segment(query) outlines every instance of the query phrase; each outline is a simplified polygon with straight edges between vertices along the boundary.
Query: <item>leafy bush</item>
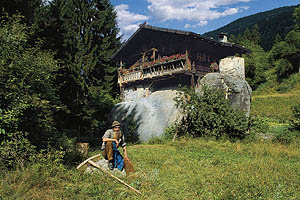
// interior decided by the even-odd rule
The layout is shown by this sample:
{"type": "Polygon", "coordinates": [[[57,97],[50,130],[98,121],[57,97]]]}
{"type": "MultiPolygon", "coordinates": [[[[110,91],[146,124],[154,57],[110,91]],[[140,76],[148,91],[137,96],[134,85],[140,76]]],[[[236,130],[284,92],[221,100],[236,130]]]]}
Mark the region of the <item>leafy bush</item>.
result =
{"type": "Polygon", "coordinates": [[[5,140],[0,143],[0,165],[4,166],[7,168],[16,168],[21,167],[22,169],[25,165],[30,156],[32,156],[36,151],[35,152],[35,147],[24,137],[22,133],[17,133],[12,135],[9,139],[5,140]]]}
{"type": "Polygon", "coordinates": [[[64,135],[63,135],[58,138],[54,139],[57,141],[56,145],[52,145],[52,148],[56,149],[60,149],[58,150],[64,153],[63,159],[64,157],[64,164],[73,164],[82,161],[83,157],[83,156],[78,150],[76,146],[77,140],[77,138],[70,138],[64,135]]]}
{"type": "Polygon", "coordinates": [[[293,118],[290,121],[290,125],[291,123],[292,130],[299,131],[300,131],[300,102],[297,103],[297,104],[292,107],[293,118]]]}
{"type": "Polygon", "coordinates": [[[293,70],[293,66],[292,65],[288,60],[284,59],[280,59],[275,63],[277,75],[279,81],[280,81],[285,78],[288,78],[291,73],[292,75],[293,70]]]}
{"type": "Polygon", "coordinates": [[[248,121],[244,113],[238,110],[234,110],[230,105],[229,100],[226,99],[223,91],[219,89],[204,87],[202,93],[203,94],[198,94],[192,89],[182,88],[181,93],[180,91],[175,99],[176,105],[184,115],[180,123],[179,122],[177,127],[179,135],[187,134],[196,137],[206,136],[213,137],[217,139],[223,137],[227,137],[231,139],[242,139],[246,136],[246,132],[248,128],[248,121]]]}
{"type": "Polygon", "coordinates": [[[166,140],[170,140],[177,136],[178,135],[177,130],[178,122],[176,122],[174,123],[168,127],[164,130],[163,136],[166,140]]]}
{"type": "Polygon", "coordinates": [[[259,117],[253,117],[253,115],[250,119],[250,126],[251,132],[258,133],[266,133],[270,128],[268,123],[268,119],[267,118],[259,117]]]}
{"type": "Polygon", "coordinates": [[[275,141],[280,143],[283,144],[290,144],[294,142],[300,142],[300,132],[294,131],[292,131],[288,129],[284,130],[286,131],[281,131],[280,133],[276,135],[275,140],[275,141]]]}
{"type": "Polygon", "coordinates": [[[252,53],[243,56],[245,59],[245,71],[246,79],[249,84],[254,91],[260,84],[261,84],[267,81],[266,76],[267,78],[266,71],[266,70],[270,68],[270,64],[269,64],[267,59],[267,55],[263,49],[258,45],[250,41],[247,41],[242,44],[252,51],[250,52],[252,53]]]}
{"type": "Polygon", "coordinates": [[[2,134],[0,139],[7,142],[7,144],[23,141],[26,147],[28,141],[33,145],[39,148],[46,148],[56,131],[54,119],[54,113],[59,109],[54,83],[55,73],[58,68],[58,63],[54,58],[54,53],[41,50],[39,43],[33,44],[29,42],[32,32],[32,27],[28,27],[22,23],[22,16],[15,16],[10,18],[1,18],[0,37],[0,83],[2,87],[0,89],[0,108],[2,111],[1,116],[0,127],[5,130],[5,134],[2,134]],[[22,137],[27,138],[27,140],[16,141],[22,137]]]}

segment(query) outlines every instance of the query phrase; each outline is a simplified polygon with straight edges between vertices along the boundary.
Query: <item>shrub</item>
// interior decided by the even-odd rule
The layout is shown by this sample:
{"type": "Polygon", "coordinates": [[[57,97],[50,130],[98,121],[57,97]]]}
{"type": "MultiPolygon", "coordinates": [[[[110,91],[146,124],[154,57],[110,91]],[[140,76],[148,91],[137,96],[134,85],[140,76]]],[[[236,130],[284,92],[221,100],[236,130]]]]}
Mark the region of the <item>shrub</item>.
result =
{"type": "Polygon", "coordinates": [[[0,165],[1,165],[7,168],[15,168],[19,167],[23,168],[30,156],[34,154],[35,152],[35,147],[24,137],[22,133],[18,133],[14,134],[11,134],[11,136],[9,139],[5,140],[0,143],[0,165]]]}
{"type": "Polygon", "coordinates": [[[300,131],[300,102],[297,103],[297,104],[292,107],[292,111],[293,115],[292,119],[290,120],[290,124],[292,128],[292,130],[299,131],[300,131]]]}
{"type": "Polygon", "coordinates": [[[293,131],[286,129],[285,131],[281,131],[280,133],[276,135],[275,141],[276,141],[282,144],[289,144],[293,142],[299,142],[300,136],[300,132],[294,131],[293,131]]]}
{"type": "Polygon", "coordinates": [[[177,134],[177,130],[178,122],[176,122],[174,123],[168,127],[164,130],[163,137],[167,140],[175,139],[173,138],[176,137],[178,133],[177,134]]]}
{"type": "Polygon", "coordinates": [[[251,132],[258,133],[266,133],[270,128],[268,123],[268,119],[266,118],[261,117],[257,117],[251,116],[250,121],[250,126],[251,132]]]}
{"type": "Polygon", "coordinates": [[[159,144],[165,144],[166,141],[165,138],[164,138],[161,136],[155,136],[157,137],[153,137],[148,140],[147,144],[152,144],[150,145],[159,144]]]}
{"type": "Polygon", "coordinates": [[[70,138],[65,135],[63,135],[59,138],[56,138],[57,143],[56,144],[51,146],[55,149],[60,149],[58,150],[64,153],[63,160],[64,158],[64,163],[67,164],[71,165],[78,162],[82,161],[83,157],[83,155],[78,151],[76,146],[77,140],[77,138],[70,138]]]}
{"type": "Polygon", "coordinates": [[[220,90],[220,89],[204,87],[201,95],[197,93],[192,89],[182,88],[181,93],[180,91],[175,99],[176,105],[184,115],[180,123],[178,123],[178,133],[183,134],[187,134],[196,137],[206,136],[213,137],[217,139],[224,137],[232,139],[242,139],[246,136],[246,132],[248,128],[248,121],[244,113],[238,110],[233,109],[230,105],[229,101],[225,97],[224,91],[220,90]]]}
{"type": "Polygon", "coordinates": [[[278,81],[282,81],[282,79],[287,78],[291,75],[293,71],[293,67],[292,65],[288,60],[284,59],[280,59],[274,64],[276,65],[276,69],[278,80],[278,81]]]}

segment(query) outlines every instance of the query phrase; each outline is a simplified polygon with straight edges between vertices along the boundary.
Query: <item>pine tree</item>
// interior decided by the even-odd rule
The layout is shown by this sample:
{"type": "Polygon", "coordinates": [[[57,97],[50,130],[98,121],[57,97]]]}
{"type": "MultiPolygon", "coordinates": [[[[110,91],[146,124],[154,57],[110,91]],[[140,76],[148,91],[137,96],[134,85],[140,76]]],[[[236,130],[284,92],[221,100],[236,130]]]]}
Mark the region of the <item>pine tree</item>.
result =
{"type": "Polygon", "coordinates": [[[92,98],[97,96],[93,91],[102,91],[102,97],[110,97],[104,94],[110,94],[113,88],[116,69],[111,62],[112,54],[116,51],[119,46],[120,42],[117,37],[118,31],[116,24],[116,14],[113,7],[108,0],[66,0],[64,1],[56,1],[56,6],[60,11],[60,17],[62,21],[62,28],[61,32],[63,39],[63,46],[60,48],[65,50],[60,56],[63,58],[65,67],[60,70],[60,77],[58,81],[60,85],[60,95],[62,100],[68,109],[68,113],[65,117],[67,123],[67,127],[77,133],[77,136],[81,136],[83,132],[86,133],[90,131],[90,124],[92,119],[92,115],[96,112],[95,108],[91,107],[92,98]],[[76,129],[73,125],[76,124],[76,129]]]}
{"type": "Polygon", "coordinates": [[[25,17],[23,19],[28,25],[32,25],[34,22],[34,18],[35,10],[39,8],[42,4],[42,0],[1,0],[1,8],[0,12],[1,12],[0,16],[5,16],[5,14],[6,13],[8,13],[9,16],[11,16],[18,13],[25,17]],[[3,11],[4,10],[5,13],[4,14],[3,11]]]}
{"type": "Polygon", "coordinates": [[[294,24],[295,22],[294,29],[299,32],[300,32],[300,6],[298,6],[294,11],[293,15],[294,19],[294,24]]]}
{"type": "Polygon", "coordinates": [[[282,41],[282,39],[280,35],[278,33],[275,37],[274,44],[276,44],[282,41]]]}
{"type": "Polygon", "coordinates": [[[257,24],[255,24],[252,29],[251,37],[253,42],[256,44],[260,44],[261,39],[261,35],[259,31],[259,28],[257,24]]]}
{"type": "Polygon", "coordinates": [[[251,40],[252,38],[250,31],[248,28],[246,28],[243,35],[243,39],[246,40],[251,40]]]}

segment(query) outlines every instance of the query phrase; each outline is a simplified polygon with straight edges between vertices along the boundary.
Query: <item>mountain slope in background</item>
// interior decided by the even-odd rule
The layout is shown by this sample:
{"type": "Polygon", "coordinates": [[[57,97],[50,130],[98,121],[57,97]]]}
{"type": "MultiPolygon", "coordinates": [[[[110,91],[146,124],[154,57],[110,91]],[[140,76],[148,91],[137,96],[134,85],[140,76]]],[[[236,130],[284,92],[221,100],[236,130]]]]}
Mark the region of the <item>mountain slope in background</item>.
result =
{"type": "Polygon", "coordinates": [[[279,34],[282,38],[292,29],[294,24],[293,16],[294,9],[298,6],[287,6],[268,11],[259,13],[238,19],[229,24],[218,29],[204,34],[203,35],[207,37],[212,37],[217,38],[217,36],[220,32],[224,32],[230,35],[232,34],[237,36],[238,34],[242,35],[247,27],[250,31],[256,23],[259,28],[261,35],[261,46],[266,50],[270,50],[274,42],[276,35],[279,34]]]}

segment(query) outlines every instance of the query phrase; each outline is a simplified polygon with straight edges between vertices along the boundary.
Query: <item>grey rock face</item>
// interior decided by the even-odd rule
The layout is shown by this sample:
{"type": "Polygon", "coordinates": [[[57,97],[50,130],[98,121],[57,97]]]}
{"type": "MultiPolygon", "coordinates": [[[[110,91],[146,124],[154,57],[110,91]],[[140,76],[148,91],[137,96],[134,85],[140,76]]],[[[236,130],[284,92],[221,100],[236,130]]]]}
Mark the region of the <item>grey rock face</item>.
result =
{"type": "MultiPolygon", "coordinates": [[[[119,169],[115,168],[112,170],[111,171],[108,167],[108,160],[102,159],[100,160],[96,162],[95,162],[97,166],[101,167],[105,170],[116,175],[118,175],[125,176],[126,174],[125,170],[123,169],[121,172],[119,169]]],[[[86,173],[90,173],[99,172],[100,170],[92,166],[88,166],[85,171],[86,173]]]]}
{"type": "Polygon", "coordinates": [[[137,100],[138,101],[123,102],[115,105],[112,111],[112,120],[117,120],[121,122],[126,135],[127,127],[126,118],[131,116],[138,126],[137,131],[140,137],[140,141],[146,141],[153,137],[160,136],[169,125],[176,120],[176,118],[180,115],[179,111],[175,107],[175,103],[173,100],[176,95],[176,90],[163,90],[154,92],[150,96],[137,100]]]}
{"type": "Polygon", "coordinates": [[[234,108],[238,108],[244,111],[245,112],[247,117],[249,117],[250,113],[250,109],[251,97],[252,90],[248,83],[244,80],[237,77],[225,74],[217,73],[209,73],[202,78],[199,83],[200,87],[196,89],[199,93],[203,87],[204,86],[214,87],[223,89],[226,91],[226,95],[229,100],[231,104],[234,108]]]}

